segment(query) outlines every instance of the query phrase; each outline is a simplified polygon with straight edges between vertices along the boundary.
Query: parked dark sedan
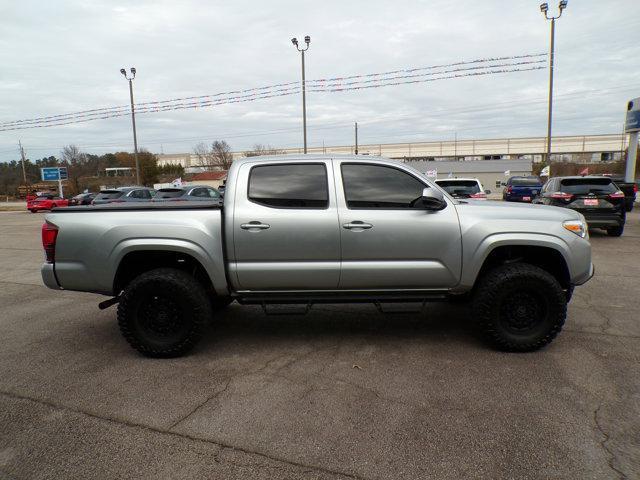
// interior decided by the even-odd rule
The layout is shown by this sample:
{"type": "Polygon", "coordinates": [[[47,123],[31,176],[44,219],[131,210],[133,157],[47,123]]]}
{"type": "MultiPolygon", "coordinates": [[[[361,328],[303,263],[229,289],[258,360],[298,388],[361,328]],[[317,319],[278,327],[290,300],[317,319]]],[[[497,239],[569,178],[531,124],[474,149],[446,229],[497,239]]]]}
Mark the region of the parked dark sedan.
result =
{"type": "Polygon", "coordinates": [[[74,196],[69,202],[69,206],[90,205],[97,194],[94,193],[85,193],[74,196]]]}
{"type": "Polygon", "coordinates": [[[112,203],[137,202],[147,202],[151,200],[155,194],[155,190],[144,187],[121,187],[114,189],[109,189],[101,190],[92,201],[93,205],[107,204],[112,203]]]}
{"type": "Polygon", "coordinates": [[[514,176],[509,178],[503,191],[503,201],[520,202],[532,202],[534,198],[538,195],[543,185],[543,184],[539,177],[535,176],[514,176]]]}
{"type": "Polygon", "coordinates": [[[217,200],[222,198],[218,190],[212,187],[204,185],[193,185],[191,186],[162,188],[158,190],[153,202],[174,201],[194,201],[217,200]]]}
{"type": "Polygon", "coordinates": [[[587,221],[589,227],[604,228],[610,236],[621,236],[623,232],[626,218],[625,195],[609,177],[585,176],[582,177],[557,177],[549,179],[539,196],[535,199],[534,203],[570,208],[582,213],[587,221]]]}

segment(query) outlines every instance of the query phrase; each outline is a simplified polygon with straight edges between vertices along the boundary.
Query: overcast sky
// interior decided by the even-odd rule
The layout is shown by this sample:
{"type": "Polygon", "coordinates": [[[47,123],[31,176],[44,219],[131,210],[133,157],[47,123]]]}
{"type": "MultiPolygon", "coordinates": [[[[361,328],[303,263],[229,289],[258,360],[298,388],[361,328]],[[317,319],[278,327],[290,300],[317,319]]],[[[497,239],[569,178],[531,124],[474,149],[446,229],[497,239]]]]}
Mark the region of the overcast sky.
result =
{"type": "MultiPolygon", "coordinates": [[[[307,58],[307,79],[370,73],[491,57],[548,51],[549,23],[543,19],[536,0],[378,1],[189,1],[139,0],[126,2],[58,0],[24,1],[0,0],[0,122],[127,104],[128,88],[118,69],[133,66],[139,71],[134,83],[136,102],[206,94],[299,80],[300,58],[289,38],[312,36],[307,58]]],[[[314,93],[307,96],[309,146],[353,143],[352,122],[360,122],[360,143],[382,143],[450,139],[496,138],[546,134],[547,69],[339,93],[314,93]]],[[[640,1],[571,0],[556,29],[556,93],[554,135],[620,133],[627,99],[640,96],[640,1]]],[[[139,146],[158,153],[188,152],[199,141],[227,140],[234,150],[244,150],[257,143],[290,148],[301,145],[301,101],[298,95],[201,109],[137,115],[139,146]]],[[[30,159],[58,154],[65,144],[75,144],[91,154],[133,149],[129,116],[72,125],[0,133],[0,162],[18,158],[17,142],[20,138],[30,159]]]]}

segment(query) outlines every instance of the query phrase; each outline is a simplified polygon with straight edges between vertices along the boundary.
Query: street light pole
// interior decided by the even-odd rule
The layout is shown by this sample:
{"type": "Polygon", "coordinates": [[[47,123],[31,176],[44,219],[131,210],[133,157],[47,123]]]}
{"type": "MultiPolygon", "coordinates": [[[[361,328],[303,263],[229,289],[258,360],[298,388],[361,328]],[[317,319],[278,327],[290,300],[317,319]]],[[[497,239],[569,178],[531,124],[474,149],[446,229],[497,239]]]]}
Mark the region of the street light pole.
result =
{"type": "Polygon", "coordinates": [[[131,114],[133,131],[134,149],[134,154],[136,169],[136,181],[137,185],[140,185],[140,172],[138,155],[137,138],[135,119],[135,112],[133,92],[132,82],[135,77],[136,73],[136,69],[134,67],[130,67],[131,76],[128,76],[126,71],[123,67],[120,72],[125,78],[129,84],[130,99],[131,109],[131,114]]]}
{"type": "Polygon", "coordinates": [[[295,37],[291,40],[292,43],[301,54],[302,76],[302,92],[303,114],[303,127],[304,149],[304,153],[307,154],[307,138],[306,115],[306,92],[305,69],[305,53],[308,49],[310,44],[310,36],[306,35],[304,39],[306,47],[302,48],[299,47],[299,43],[295,37]]]}
{"type": "Polygon", "coordinates": [[[558,7],[559,11],[558,16],[548,16],[548,4],[545,2],[540,5],[540,9],[547,20],[551,20],[550,37],[549,70],[549,81],[548,104],[548,123],[547,128],[546,163],[549,164],[551,157],[552,118],[553,88],[554,60],[555,28],[555,20],[560,18],[564,9],[567,7],[568,1],[566,0],[561,0],[558,7]]]}
{"type": "Polygon", "coordinates": [[[27,181],[25,165],[25,158],[24,149],[21,144],[21,141],[19,141],[19,147],[21,156],[21,160],[24,184],[27,185],[27,181]]]}

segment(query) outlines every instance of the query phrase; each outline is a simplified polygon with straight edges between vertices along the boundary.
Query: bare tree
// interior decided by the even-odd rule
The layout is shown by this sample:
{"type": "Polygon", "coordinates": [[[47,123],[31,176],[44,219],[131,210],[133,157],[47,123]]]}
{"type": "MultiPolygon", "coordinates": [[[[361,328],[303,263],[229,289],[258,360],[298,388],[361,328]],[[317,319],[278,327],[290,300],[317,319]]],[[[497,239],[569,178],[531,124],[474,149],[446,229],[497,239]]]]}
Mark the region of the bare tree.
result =
{"type": "Polygon", "coordinates": [[[286,153],[284,150],[274,148],[270,145],[256,144],[253,146],[253,150],[244,152],[244,157],[250,157],[268,155],[278,155],[286,153]]]}
{"type": "Polygon", "coordinates": [[[84,161],[85,155],[76,145],[68,145],[64,146],[61,152],[61,160],[66,164],[74,166],[80,164],[84,161]]]}
{"type": "Polygon", "coordinates": [[[225,140],[220,141],[216,140],[210,146],[203,142],[198,143],[194,148],[194,153],[196,156],[199,165],[208,168],[227,170],[230,168],[233,158],[229,144],[225,140]]]}

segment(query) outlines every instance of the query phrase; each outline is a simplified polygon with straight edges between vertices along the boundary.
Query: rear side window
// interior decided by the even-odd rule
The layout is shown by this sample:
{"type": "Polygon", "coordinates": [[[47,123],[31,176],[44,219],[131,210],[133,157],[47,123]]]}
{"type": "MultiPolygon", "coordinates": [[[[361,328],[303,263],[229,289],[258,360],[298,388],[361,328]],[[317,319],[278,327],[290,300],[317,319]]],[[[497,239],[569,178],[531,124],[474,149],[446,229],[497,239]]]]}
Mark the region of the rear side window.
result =
{"type": "Polygon", "coordinates": [[[384,208],[388,209],[403,208],[413,208],[420,207],[418,200],[422,198],[423,189],[427,186],[411,175],[396,168],[377,165],[359,164],[342,164],[341,168],[345,194],[348,208],[384,208]]]}
{"type": "Polygon", "coordinates": [[[163,189],[158,191],[156,197],[159,198],[175,198],[180,196],[185,192],[181,189],[163,189]]]}
{"type": "Polygon", "coordinates": [[[477,182],[468,180],[469,181],[459,180],[443,180],[435,182],[450,194],[454,195],[471,194],[480,193],[480,188],[477,182]]]}
{"type": "Polygon", "coordinates": [[[269,165],[252,167],[250,175],[248,196],[251,201],[266,206],[280,208],[327,208],[329,203],[327,177],[326,169],[324,164],[283,164],[281,165],[269,165]]]}
{"type": "Polygon", "coordinates": [[[209,189],[203,188],[197,188],[193,190],[192,190],[190,195],[197,197],[200,197],[205,198],[209,197],[208,190],[209,189]]]}
{"type": "Polygon", "coordinates": [[[151,193],[147,190],[135,190],[131,192],[129,196],[132,198],[141,199],[150,199],[151,197],[151,193]]]}
{"type": "Polygon", "coordinates": [[[611,180],[608,178],[581,178],[577,179],[563,179],[560,183],[560,191],[576,195],[601,194],[603,193],[607,194],[616,192],[618,190],[611,180]]]}
{"type": "Polygon", "coordinates": [[[516,186],[538,186],[542,185],[542,182],[537,178],[532,178],[523,177],[519,178],[515,178],[511,179],[511,185],[516,186]]]}
{"type": "Polygon", "coordinates": [[[101,191],[95,198],[99,200],[115,199],[120,197],[123,193],[124,192],[118,191],[101,191]]]}

